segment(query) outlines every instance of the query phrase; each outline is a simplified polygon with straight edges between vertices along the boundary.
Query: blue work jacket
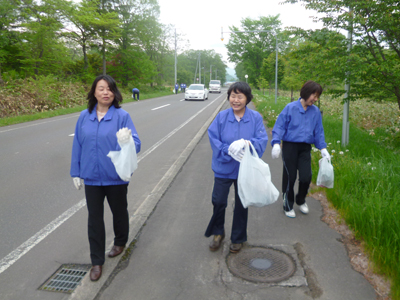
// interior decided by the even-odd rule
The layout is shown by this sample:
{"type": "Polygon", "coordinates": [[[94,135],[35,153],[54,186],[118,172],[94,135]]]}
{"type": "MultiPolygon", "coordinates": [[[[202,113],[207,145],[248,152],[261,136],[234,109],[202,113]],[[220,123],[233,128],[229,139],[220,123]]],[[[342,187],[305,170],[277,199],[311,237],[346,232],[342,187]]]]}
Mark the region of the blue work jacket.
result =
{"type": "Polygon", "coordinates": [[[131,118],[129,114],[121,108],[117,109],[112,105],[106,114],[99,123],[95,107],[91,113],[87,110],[82,111],[76,125],[73,143],[70,174],[73,177],[83,178],[86,185],[102,186],[128,184],[128,182],[124,181],[119,177],[111,160],[107,155],[111,151],[117,151],[121,150],[117,140],[116,134],[119,129],[126,127],[131,130],[137,153],[141,150],[141,143],[131,118]]]}
{"type": "Polygon", "coordinates": [[[323,125],[322,124],[322,118],[319,108],[313,105],[307,107],[307,110],[304,110],[299,97],[298,101],[292,102],[287,105],[286,106],[279,115],[277,120],[273,128],[271,145],[282,142],[281,140],[289,142],[313,144],[319,149],[326,148],[327,145],[325,141],[323,125]]]}
{"type": "Polygon", "coordinates": [[[268,137],[263,122],[262,116],[257,112],[246,107],[244,115],[239,123],[236,119],[232,108],[220,112],[209,127],[208,132],[210,142],[213,153],[212,160],[212,170],[214,171],[215,177],[222,178],[237,179],[240,163],[232,158],[228,153],[228,150],[231,143],[237,140],[242,139],[251,141],[257,152],[260,158],[262,156],[266,148],[268,141],[268,137]]]}

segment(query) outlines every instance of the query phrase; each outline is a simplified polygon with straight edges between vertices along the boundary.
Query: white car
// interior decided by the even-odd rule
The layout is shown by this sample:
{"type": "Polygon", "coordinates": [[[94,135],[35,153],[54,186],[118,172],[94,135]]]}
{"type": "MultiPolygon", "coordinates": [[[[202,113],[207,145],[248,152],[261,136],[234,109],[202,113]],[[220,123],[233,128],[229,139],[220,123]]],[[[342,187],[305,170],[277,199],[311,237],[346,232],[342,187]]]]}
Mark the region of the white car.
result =
{"type": "Polygon", "coordinates": [[[208,90],[205,86],[204,84],[191,84],[185,91],[185,100],[203,100],[208,99],[208,90]]]}
{"type": "Polygon", "coordinates": [[[210,93],[213,92],[217,92],[221,93],[221,84],[220,80],[211,80],[209,84],[209,89],[210,93]]]}

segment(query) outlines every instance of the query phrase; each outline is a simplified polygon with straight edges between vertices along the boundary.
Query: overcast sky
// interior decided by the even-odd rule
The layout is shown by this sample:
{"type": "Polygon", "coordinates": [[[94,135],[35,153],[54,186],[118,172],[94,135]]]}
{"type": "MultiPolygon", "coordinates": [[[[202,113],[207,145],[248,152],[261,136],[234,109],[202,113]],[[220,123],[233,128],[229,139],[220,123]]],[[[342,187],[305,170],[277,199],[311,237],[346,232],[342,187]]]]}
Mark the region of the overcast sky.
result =
{"type": "Polygon", "coordinates": [[[225,45],[229,42],[229,34],[224,32],[224,41],[221,41],[221,26],[225,31],[229,31],[229,26],[235,26],[240,27],[241,20],[248,17],[254,19],[259,19],[260,16],[275,16],[279,14],[283,27],[295,26],[305,29],[313,29],[322,28],[321,24],[312,22],[310,16],[316,16],[315,11],[307,10],[299,4],[279,4],[282,0],[202,0],[198,1],[184,0],[158,0],[160,7],[160,21],[164,24],[174,24],[178,34],[184,34],[186,39],[190,41],[190,49],[200,50],[207,49],[213,49],[218,53],[222,54],[224,60],[230,68],[234,68],[234,64],[229,62],[225,45]]]}

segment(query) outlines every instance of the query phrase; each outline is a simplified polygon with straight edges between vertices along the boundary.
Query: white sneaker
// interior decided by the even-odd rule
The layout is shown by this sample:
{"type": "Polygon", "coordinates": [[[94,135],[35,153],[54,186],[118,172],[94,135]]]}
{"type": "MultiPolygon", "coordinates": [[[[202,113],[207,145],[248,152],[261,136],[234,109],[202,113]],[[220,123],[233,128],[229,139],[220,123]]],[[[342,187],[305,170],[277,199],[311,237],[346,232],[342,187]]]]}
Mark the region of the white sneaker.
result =
{"type": "Polygon", "coordinates": [[[284,211],[286,216],[291,218],[295,218],[296,216],[295,212],[293,209],[289,211],[284,211]]]}
{"type": "Polygon", "coordinates": [[[308,214],[309,213],[309,209],[306,203],[305,203],[299,206],[301,207],[299,207],[300,211],[304,214],[308,214]]]}

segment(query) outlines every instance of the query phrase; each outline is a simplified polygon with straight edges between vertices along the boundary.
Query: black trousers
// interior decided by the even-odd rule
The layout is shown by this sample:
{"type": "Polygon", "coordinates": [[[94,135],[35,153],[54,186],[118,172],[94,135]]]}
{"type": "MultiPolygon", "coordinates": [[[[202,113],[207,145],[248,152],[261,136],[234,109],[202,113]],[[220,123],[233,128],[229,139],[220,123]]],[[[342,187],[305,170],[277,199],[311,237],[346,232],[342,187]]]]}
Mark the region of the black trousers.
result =
{"type": "Polygon", "coordinates": [[[104,199],[106,197],[113,216],[113,227],[115,236],[114,241],[114,245],[119,246],[125,246],[128,240],[129,230],[129,217],[127,207],[127,195],[128,185],[100,186],[95,186],[85,185],[85,193],[88,211],[88,233],[90,249],[90,253],[92,265],[103,265],[105,260],[105,245],[106,241],[105,236],[104,211],[104,199]]]}
{"type": "Polygon", "coordinates": [[[286,211],[293,209],[294,201],[296,201],[296,204],[301,205],[305,203],[305,198],[308,192],[312,177],[311,162],[311,145],[306,143],[296,143],[283,141],[282,148],[283,171],[282,186],[282,191],[284,199],[283,209],[286,211]],[[297,171],[299,174],[299,181],[298,192],[295,199],[294,194],[294,187],[297,176],[297,171]]]}
{"type": "Polygon", "coordinates": [[[136,101],[136,94],[137,96],[137,100],[139,100],[139,92],[138,91],[134,91],[133,93],[133,97],[136,101]]]}
{"type": "Polygon", "coordinates": [[[231,235],[231,239],[232,243],[241,243],[247,241],[247,231],[248,209],[244,208],[239,197],[238,192],[237,179],[214,178],[214,186],[212,196],[213,214],[204,236],[209,237],[212,235],[220,235],[224,232],[225,214],[228,200],[228,196],[231,185],[234,184],[235,192],[235,203],[231,235]]]}

